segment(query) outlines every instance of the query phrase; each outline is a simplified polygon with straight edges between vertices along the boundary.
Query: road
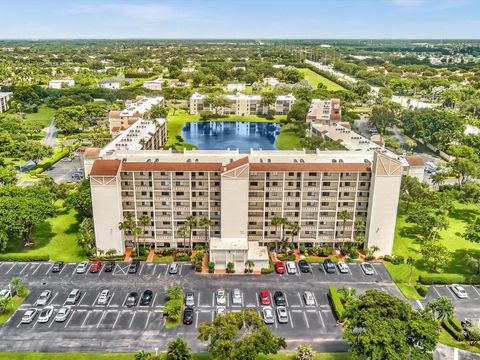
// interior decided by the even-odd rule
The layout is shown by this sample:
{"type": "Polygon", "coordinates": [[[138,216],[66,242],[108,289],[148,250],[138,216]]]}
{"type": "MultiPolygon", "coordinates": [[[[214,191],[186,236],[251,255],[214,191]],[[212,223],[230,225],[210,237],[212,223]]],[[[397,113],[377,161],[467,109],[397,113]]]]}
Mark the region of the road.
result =
{"type": "Polygon", "coordinates": [[[42,130],[46,133],[41,143],[44,145],[54,147],[58,145],[56,138],[55,140],[58,131],[55,127],[55,118],[52,118],[49,126],[42,130]]]}

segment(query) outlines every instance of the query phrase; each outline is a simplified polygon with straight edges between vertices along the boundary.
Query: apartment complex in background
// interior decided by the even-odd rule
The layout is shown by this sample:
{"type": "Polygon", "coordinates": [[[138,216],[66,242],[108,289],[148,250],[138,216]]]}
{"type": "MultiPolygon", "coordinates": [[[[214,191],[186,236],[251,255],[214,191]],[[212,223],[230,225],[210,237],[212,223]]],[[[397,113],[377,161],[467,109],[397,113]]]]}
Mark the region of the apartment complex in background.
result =
{"type": "Polygon", "coordinates": [[[306,118],[307,122],[312,123],[317,123],[329,125],[333,122],[337,122],[342,120],[340,101],[339,99],[324,100],[318,99],[313,99],[310,105],[306,118]]]}
{"type": "Polygon", "coordinates": [[[63,79],[57,80],[53,80],[49,81],[48,87],[54,89],[61,89],[67,87],[71,87],[75,85],[75,81],[72,79],[68,77],[63,79]]]}
{"type": "Polygon", "coordinates": [[[239,83],[230,83],[225,85],[224,90],[228,92],[241,92],[245,90],[246,86],[245,84],[239,83]]]}
{"type": "MultiPolygon", "coordinates": [[[[262,97],[259,95],[246,95],[241,93],[234,95],[225,95],[225,98],[229,101],[229,105],[216,110],[219,114],[228,115],[226,114],[246,115],[266,114],[270,108],[274,109],[277,115],[286,115],[290,110],[296,99],[292,94],[277,97],[275,103],[270,107],[264,106],[262,103],[262,97]]],[[[195,115],[203,111],[215,112],[215,109],[205,101],[207,96],[203,94],[195,93],[190,97],[190,114],[195,115]]]]}
{"type": "Polygon", "coordinates": [[[150,98],[142,96],[138,96],[134,101],[127,100],[125,109],[121,111],[110,111],[108,116],[109,120],[109,129],[112,134],[116,134],[120,131],[125,130],[135,123],[140,119],[143,119],[146,113],[155,105],[164,105],[164,97],[158,97],[150,98]]]}
{"type": "Polygon", "coordinates": [[[0,92],[0,113],[6,112],[8,109],[8,103],[14,94],[11,92],[0,92]]]}
{"type": "Polygon", "coordinates": [[[162,90],[163,82],[163,80],[161,79],[156,79],[154,80],[150,80],[146,81],[143,83],[143,87],[149,90],[158,91],[162,90]]]}
{"type": "Polygon", "coordinates": [[[116,90],[120,89],[121,85],[120,81],[118,80],[106,79],[108,80],[104,80],[100,81],[100,87],[105,89],[116,90]]]}

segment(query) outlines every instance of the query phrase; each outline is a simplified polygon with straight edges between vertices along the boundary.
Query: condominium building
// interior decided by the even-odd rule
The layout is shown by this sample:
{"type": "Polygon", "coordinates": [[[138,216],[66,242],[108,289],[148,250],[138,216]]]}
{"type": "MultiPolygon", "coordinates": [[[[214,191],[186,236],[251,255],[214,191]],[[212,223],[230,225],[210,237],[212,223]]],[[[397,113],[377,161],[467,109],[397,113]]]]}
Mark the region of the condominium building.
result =
{"type": "Polygon", "coordinates": [[[66,78],[57,80],[53,80],[49,81],[49,83],[48,87],[54,89],[61,89],[67,87],[71,87],[75,85],[75,81],[72,79],[68,77],[66,78]]]}
{"type": "Polygon", "coordinates": [[[251,245],[260,258],[264,250],[257,248],[279,239],[281,230],[272,223],[272,218],[278,216],[300,225],[301,229],[297,235],[286,228],[286,236],[302,245],[338,244],[353,241],[357,233],[365,233],[367,246],[378,246],[381,254],[391,254],[403,166],[399,160],[381,152],[367,151],[318,151],[312,154],[301,151],[252,151],[248,154],[227,150],[211,151],[193,150],[180,153],[164,150],[126,150],[104,151],[102,157],[94,161],[90,173],[95,232],[98,249],[124,251],[125,244],[133,240],[132,233],[119,231],[118,225],[127,213],[131,213],[137,221],[144,214],[152,219],[139,237],[140,241],[161,246],[183,247],[187,245],[179,230],[190,215],[210,218],[213,225],[205,229],[195,226],[192,233],[194,243],[205,242],[205,236],[211,237],[216,249],[224,253],[215,255],[220,259],[227,259],[230,244],[246,252],[245,244],[251,245]]]}
{"type": "Polygon", "coordinates": [[[164,97],[156,97],[150,98],[142,96],[138,96],[133,102],[129,100],[127,101],[125,110],[119,111],[109,111],[109,129],[112,134],[116,134],[120,131],[125,130],[135,123],[140,119],[144,118],[146,113],[155,105],[164,105],[164,97]]]}
{"type": "Polygon", "coordinates": [[[228,83],[230,84],[226,84],[224,88],[226,92],[240,92],[245,90],[246,86],[245,84],[239,83],[228,83]]]}
{"type": "Polygon", "coordinates": [[[157,79],[153,80],[146,81],[143,83],[143,87],[149,90],[158,91],[162,90],[163,82],[163,80],[161,79],[157,79]]]}
{"type": "Polygon", "coordinates": [[[0,92],[0,113],[6,112],[8,109],[8,103],[14,94],[11,92],[0,92]]]}
{"type": "Polygon", "coordinates": [[[339,99],[324,100],[318,99],[313,99],[307,114],[306,121],[312,123],[330,124],[333,122],[337,122],[342,120],[340,103],[339,99]]]}
{"type": "Polygon", "coordinates": [[[120,81],[116,80],[106,79],[108,80],[104,80],[100,81],[100,87],[105,89],[116,90],[120,89],[121,85],[120,81]]]}
{"type": "MultiPolygon", "coordinates": [[[[244,115],[266,114],[270,108],[275,110],[276,114],[285,115],[290,111],[292,106],[296,100],[292,94],[277,97],[275,103],[270,107],[264,106],[262,103],[262,97],[259,95],[246,95],[241,93],[234,95],[225,95],[225,97],[229,102],[228,106],[216,109],[217,113],[227,115],[227,114],[244,115]]],[[[194,115],[204,111],[212,112],[215,110],[211,105],[206,103],[207,96],[203,94],[195,93],[190,97],[190,114],[194,115]]]]}

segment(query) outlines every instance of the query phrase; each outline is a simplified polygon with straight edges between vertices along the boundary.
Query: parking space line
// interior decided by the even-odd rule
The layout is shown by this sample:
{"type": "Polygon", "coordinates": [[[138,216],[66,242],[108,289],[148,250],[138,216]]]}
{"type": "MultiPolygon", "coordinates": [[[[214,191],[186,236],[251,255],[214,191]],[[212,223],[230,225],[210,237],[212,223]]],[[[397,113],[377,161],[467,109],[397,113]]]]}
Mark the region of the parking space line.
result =
{"type": "Polygon", "coordinates": [[[290,322],[292,330],[294,328],[293,319],[293,317],[291,311],[289,311],[290,322]]]}
{"type": "Polygon", "coordinates": [[[215,305],[215,293],[212,293],[212,307],[216,306],[215,305]]]}
{"type": "Polygon", "coordinates": [[[183,267],[183,264],[180,264],[180,268],[178,274],[181,275],[183,267]]]}
{"type": "Polygon", "coordinates": [[[97,324],[96,328],[98,329],[101,323],[106,315],[108,311],[103,311],[102,309],[102,315],[98,323],[97,324]]]}
{"type": "MultiPolygon", "coordinates": [[[[72,276],[74,276],[76,272],[76,266],[75,266],[72,272],[72,276]]],[[[78,266],[78,265],[77,264],[77,266],[78,266]]]]}
{"type": "Polygon", "coordinates": [[[28,263],[26,263],[24,267],[20,272],[20,274],[24,274],[23,273],[28,266],[29,268],[30,264],[28,263]]]}
{"type": "Polygon", "coordinates": [[[14,266],[15,268],[15,263],[14,263],[5,274],[9,274],[9,273],[13,268],[14,266]]]}
{"type": "Polygon", "coordinates": [[[114,329],[116,325],[120,315],[123,311],[119,311],[117,314],[117,316],[113,325],[112,329],[114,329]]]}
{"type": "Polygon", "coordinates": [[[53,302],[53,301],[59,293],[57,291],[54,295],[49,301],[47,305],[54,303],[53,302]]]}
{"type": "Polygon", "coordinates": [[[197,311],[194,313],[196,314],[195,319],[195,328],[198,328],[198,321],[199,315],[198,317],[199,312],[197,311]]]}
{"type": "Polygon", "coordinates": [[[32,273],[31,275],[34,275],[38,270],[41,266],[43,264],[39,263],[38,265],[32,273]]]}
{"type": "Polygon", "coordinates": [[[129,327],[128,328],[130,329],[133,323],[135,316],[137,312],[135,311],[134,310],[133,315],[129,324],[129,327]]]}
{"type": "Polygon", "coordinates": [[[82,301],[85,297],[86,295],[86,291],[84,291],[79,301],[78,300],[78,305],[80,306],[82,301]]]}
{"type": "Polygon", "coordinates": [[[45,274],[46,276],[49,272],[50,274],[51,269],[53,268],[54,264],[51,264],[51,265],[47,270],[45,274]]]}
{"type": "Polygon", "coordinates": [[[144,329],[146,329],[148,325],[150,317],[152,312],[150,310],[147,315],[147,319],[145,324],[144,329]]]}
{"type": "Polygon", "coordinates": [[[305,320],[307,327],[308,328],[310,328],[308,320],[306,313],[307,312],[303,312],[305,320]]]}
{"type": "Polygon", "coordinates": [[[72,319],[75,312],[79,310],[72,310],[72,311],[69,318],[65,324],[64,328],[67,328],[71,320],[72,319]]]}
{"type": "Polygon", "coordinates": [[[157,294],[155,291],[155,294],[153,298],[153,302],[152,300],[150,307],[154,307],[155,306],[156,296],[157,298],[157,294]]]}
{"type": "Polygon", "coordinates": [[[256,293],[255,295],[257,306],[258,308],[259,305],[259,301],[258,296],[256,293]]]}
{"type": "Polygon", "coordinates": [[[141,263],[139,274],[140,275],[142,275],[142,272],[145,265],[144,263],[141,263]]]}
{"type": "Polygon", "coordinates": [[[433,290],[434,290],[438,297],[441,297],[440,293],[438,291],[435,286],[432,286],[433,290]]]}
{"type": "Polygon", "coordinates": [[[198,303],[197,301],[197,306],[200,306],[200,297],[201,293],[199,291],[197,299],[198,303]]]}
{"type": "Polygon", "coordinates": [[[472,287],[472,288],[477,294],[478,295],[480,296],[480,294],[476,288],[475,285],[470,286],[472,287]]]}
{"type": "Polygon", "coordinates": [[[112,297],[111,295],[110,299],[107,304],[107,307],[110,307],[110,304],[112,300],[115,295],[115,293],[112,293],[112,297]]]}
{"type": "Polygon", "coordinates": [[[319,316],[323,327],[325,330],[326,328],[323,318],[321,314],[321,311],[318,311],[319,316]]]}
{"type": "Polygon", "coordinates": [[[87,312],[87,314],[81,326],[81,328],[83,328],[88,318],[91,313],[92,312],[87,312]]]}
{"type": "MultiPolygon", "coordinates": [[[[299,300],[300,304],[303,304],[303,301],[301,296],[299,292],[297,292],[297,293],[299,300]]],[[[302,305],[297,305],[300,306],[302,305]]]]}
{"type": "Polygon", "coordinates": [[[168,266],[166,266],[165,272],[165,276],[169,275],[168,274],[168,266]]]}

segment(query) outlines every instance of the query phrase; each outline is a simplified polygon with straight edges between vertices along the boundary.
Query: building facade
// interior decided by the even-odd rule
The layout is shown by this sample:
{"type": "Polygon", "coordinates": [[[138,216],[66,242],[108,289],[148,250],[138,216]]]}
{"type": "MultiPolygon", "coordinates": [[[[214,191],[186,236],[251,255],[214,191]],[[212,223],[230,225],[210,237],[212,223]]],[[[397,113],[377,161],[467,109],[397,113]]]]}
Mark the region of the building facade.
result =
{"type": "Polygon", "coordinates": [[[139,120],[144,118],[146,113],[155,105],[164,105],[164,97],[155,97],[151,98],[142,96],[140,96],[134,101],[127,101],[125,109],[121,111],[110,111],[108,116],[109,120],[109,127],[110,133],[114,134],[118,134],[120,131],[128,129],[128,128],[139,120]]]}
{"type": "Polygon", "coordinates": [[[120,89],[121,85],[120,81],[116,80],[103,80],[101,81],[100,82],[100,87],[105,89],[116,90],[120,89]]]}
{"type": "Polygon", "coordinates": [[[155,79],[157,80],[152,80],[146,81],[143,83],[143,87],[149,90],[158,91],[162,90],[163,82],[163,80],[159,79],[155,79]]]}
{"type": "Polygon", "coordinates": [[[75,85],[75,81],[73,79],[69,78],[64,78],[66,79],[54,80],[49,81],[49,83],[48,87],[54,89],[61,89],[67,87],[71,87],[75,85]]]}
{"type": "Polygon", "coordinates": [[[324,100],[318,99],[312,99],[306,118],[307,122],[312,123],[318,123],[328,125],[342,120],[340,101],[339,99],[324,100]]]}
{"type": "Polygon", "coordinates": [[[2,113],[8,111],[9,107],[8,108],[8,103],[14,94],[11,92],[0,92],[0,113],[2,113]]]}

